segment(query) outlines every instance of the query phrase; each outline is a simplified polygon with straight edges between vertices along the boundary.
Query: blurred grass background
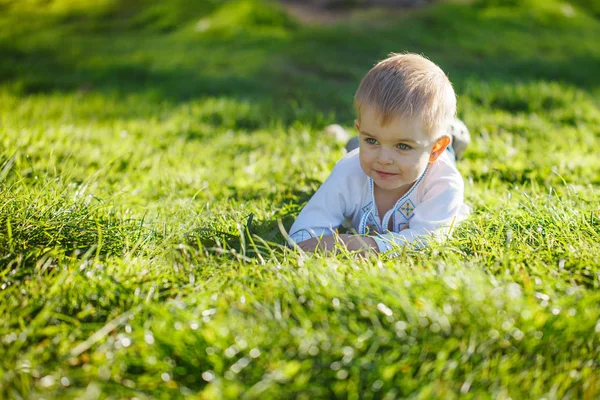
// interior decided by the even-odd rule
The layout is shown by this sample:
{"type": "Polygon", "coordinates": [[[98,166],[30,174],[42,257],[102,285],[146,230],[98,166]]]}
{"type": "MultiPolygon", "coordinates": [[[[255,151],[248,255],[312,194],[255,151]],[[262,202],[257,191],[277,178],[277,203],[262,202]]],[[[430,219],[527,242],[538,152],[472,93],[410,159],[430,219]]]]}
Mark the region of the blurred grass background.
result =
{"type": "Polygon", "coordinates": [[[255,397],[444,398],[596,398],[599,394],[600,331],[599,286],[600,226],[598,210],[600,111],[599,4],[591,0],[433,2],[417,8],[382,9],[349,4],[309,21],[289,11],[291,5],[257,0],[156,1],[0,0],[0,294],[0,398],[90,398],[255,397]],[[373,64],[392,51],[423,53],[447,71],[459,97],[459,115],[470,128],[474,139],[459,167],[467,182],[467,200],[475,212],[447,244],[418,251],[406,250],[396,259],[307,258],[283,247],[277,219],[286,227],[343,154],[342,145],[321,132],[330,122],[353,126],[352,96],[360,80],[373,64]]]}

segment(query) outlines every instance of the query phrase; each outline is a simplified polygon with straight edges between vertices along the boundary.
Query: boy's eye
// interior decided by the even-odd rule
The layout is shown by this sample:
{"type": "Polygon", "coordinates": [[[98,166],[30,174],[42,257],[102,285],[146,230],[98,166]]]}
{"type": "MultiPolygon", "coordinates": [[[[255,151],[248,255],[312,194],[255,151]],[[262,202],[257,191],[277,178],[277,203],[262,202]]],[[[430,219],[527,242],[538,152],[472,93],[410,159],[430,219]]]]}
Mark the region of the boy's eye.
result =
{"type": "Polygon", "coordinates": [[[401,143],[397,145],[397,148],[401,150],[408,150],[412,149],[412,147],[406,144],[402,143],[401,143]]]}
{"type": "Polygon", "coordinates": [[[377,140],[373,138],[367,138],[365,139],[366,143],[373,145],[376,145],[377,144],[377,140]]]}

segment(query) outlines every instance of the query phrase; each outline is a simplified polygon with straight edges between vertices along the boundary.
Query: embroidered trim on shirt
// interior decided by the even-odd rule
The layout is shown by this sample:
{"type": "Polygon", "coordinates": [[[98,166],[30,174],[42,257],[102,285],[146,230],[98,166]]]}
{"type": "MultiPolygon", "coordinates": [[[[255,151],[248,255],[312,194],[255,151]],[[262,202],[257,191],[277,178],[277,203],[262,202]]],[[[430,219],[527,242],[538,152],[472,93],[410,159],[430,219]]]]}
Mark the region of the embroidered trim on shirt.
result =
{"type": "MultiPolygon", "coordinates": [[[[414,215],[415,204],[409,197],[422,181],[429,168],[429,164],[422,174],[405,195],[398,200],[392,209],[394,210],[391,214],[393,221],[393,226],[397,225],[395,214],[398,211],[405,219],[407,223],[414,215]]],[[[373,184],[373,179],[369,177],[369,182],[371,197],[371,202],[361,208],[364,213],[365,213],[359,225],[359,234],[367,234],[367,225],[369,221],[369,217],[373,219],[374,225],[381,229],[381,233],[388,232],[387,226],[389,222],[389,218],[382,222],[381,228],[379,227],[378,214],[374,196],[373,184]]]]}
{"type": "Polygon", "coordinates": [[[372,212],[372,209],[369,209],[363,216],[360,223],[359,228],[359,234],[363,234],[364,235],[366,231],[366,227],[367,221],[372,212]]]}
{"type": "Polygon", "coordinates": [[[411,196],[410,195],[420,183],[424,177],[428,170],[429,166],[428,164],[425,170],[416,182],[406,194],[400,198],[396,204],[397,205],[403,200],[409,196],[411,196]]]}
{"type": "Polygon", "coordinates": [[[366,226],[369,218],[373,213],[374,203],[375,205],[373,194],[373,181],[369,177],[369,184],[370,188],[371,200],[368,204],[361,208],[364,214],[359,225],[359,234],[366,235],[366,226]]]}
{"type": "Polygon", "coordinates": [[[371,197],[371,202],[368,204],[371,205],[371,210],[374,211],[374,215],[378,217],[379,217],[378,210],[375,203],[373,181],[370,177],[369,180],[370,189],[371,197]]]}
{"type": "Polygon", "coordinates": [[[400,232],[404,229],[408,228],[409,224],[406,222],[399,222],[396,228],[396,231],[394,232],[400,232]]]}
{"type": "MultiPolygon", "coordinates": [[[[397,220],[396,222],[396,212],[400,212],[400,213],[406,220],[406,222],[411,219],[414,214],[414,210],[415,206],[413,202],[408,198],[412,193],[418,186],[421,182],[429,169],[429,165],[427,165],[426,169],[415,183],[408,192],[397,201],[394,207],[394,211],[392,214],[393,222],[393,226],[399,225],[397,220]],[[410,217],[407,217],[400,209],[399,204],[406,204],[406,200],[411,202],[413,209],[410,213],[410,217]]],[[[386,226],[389,220],[385,222],[386,226]]]]}
{"type": "Polygon", "coordinates": [[[414,215],[415,204],[409,199],[407,199],[405,203],[397,209],[407,220],[410,220],[414,215]]]}

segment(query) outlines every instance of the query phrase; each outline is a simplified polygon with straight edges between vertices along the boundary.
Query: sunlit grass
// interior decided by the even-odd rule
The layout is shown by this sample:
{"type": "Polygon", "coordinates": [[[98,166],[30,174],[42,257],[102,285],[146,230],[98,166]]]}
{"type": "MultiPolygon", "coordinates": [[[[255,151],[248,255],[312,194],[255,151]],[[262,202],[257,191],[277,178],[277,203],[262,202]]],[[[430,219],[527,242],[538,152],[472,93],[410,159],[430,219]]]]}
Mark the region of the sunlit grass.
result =
{"type": "Polygon", "coordinates": [[[256,1],[200,2],[191,10],[186,2],[0,2],[0,294],[0,398],[90,398],[105,397],[298,398],[456,398],[462,395],[487,398],[594,398],[600,395],[598,364],[600,357],[600,231],[599,194],[600,81],[598,77],[600,22],[580,7],[566,12],[561,3],[487,6],[445,5],[412,11],[385,21],[354,20],[334,26],[304,27],[276,7],[256,1]],[[347,254],[337,256],[307,255],[286,248],[281,229],[288,229],[297,213],[343,154],[343,144],[321,134],[324,126],[337,121],[350,129],[353,124],[352,95],[363,73],[390,51],[421,51],[448,71],[459,96],[459,113],[471,130],[474,141],[458,165],[465,178],[472,217],[457,228],[451,241],[419,250],[399,249],[399,256],[358,260],[347,254]]]}

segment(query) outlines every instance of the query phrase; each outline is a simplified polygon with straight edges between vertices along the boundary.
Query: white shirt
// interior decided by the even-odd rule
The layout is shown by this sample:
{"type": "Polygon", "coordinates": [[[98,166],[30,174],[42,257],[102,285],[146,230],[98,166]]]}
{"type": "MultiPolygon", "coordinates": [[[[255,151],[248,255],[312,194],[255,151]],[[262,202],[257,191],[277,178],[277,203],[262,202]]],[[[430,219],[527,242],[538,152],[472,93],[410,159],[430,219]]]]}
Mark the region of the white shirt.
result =
{"type": "Polygon", "coordinates": [[[313,237],[332,234],[347,221],[358,234],[371,236],[377,243],[380,253],[390,250],[394,244],[402,245],[417,240],[424,242],[432,236],[443,237],[450,233],[450,227],[466,218],[470,210],[464,203],[464,182],[450,153],[446,151],[433,163],[428,165],[427,169],[404,196],[383,216],[379,216],[373,193],[373,180],[364,173],[359,163],[359,150],[355,149],[337,163],[329,176],[300,212],[290,231],[290,237],[294,242],[298,243],[313,237]]]}

